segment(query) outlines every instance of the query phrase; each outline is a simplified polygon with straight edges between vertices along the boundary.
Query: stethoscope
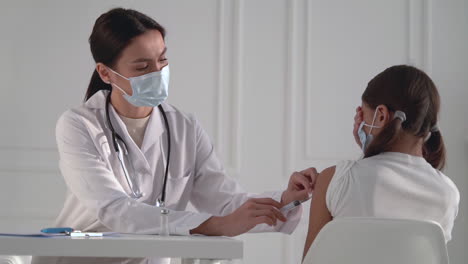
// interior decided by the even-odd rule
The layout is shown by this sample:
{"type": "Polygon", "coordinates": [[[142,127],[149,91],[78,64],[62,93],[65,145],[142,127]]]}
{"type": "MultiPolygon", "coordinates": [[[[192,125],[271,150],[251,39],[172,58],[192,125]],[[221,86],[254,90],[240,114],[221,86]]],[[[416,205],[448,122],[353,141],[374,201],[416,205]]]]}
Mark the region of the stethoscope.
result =
{"type": "MultiPolygon", "coordinates": [[[[131,191],[131,196],[136,199],[141,198],[144,194],[140,190],[140,189],[130,176],[125,164],[124,159],[124,155],[128,160],[129,153],[127,145],[123,139],[119,134],[115,132],[114,128],[110,119],[109,110],[111,92],[109,93],[106,100],[106,116],[109,129],[111,130],[114,149],[118,157],[120,164],[125,176],[128,185],[131,191]],[[121,142],[124,147],[123,150],[119,142],[121,142]]],[[[156,206],[161,207],[165,207],[166,189],[170,159],[171,147],[171,142],[170,129],[167,117],[161,104],[158,108],[163,117],[167,133],[168,147],[168,151],[164,178],[161,196],[157,201],[156,206]]],[[[133,167],[133,163],[130,163],[133,173],[135,170],[133,167]]]]}

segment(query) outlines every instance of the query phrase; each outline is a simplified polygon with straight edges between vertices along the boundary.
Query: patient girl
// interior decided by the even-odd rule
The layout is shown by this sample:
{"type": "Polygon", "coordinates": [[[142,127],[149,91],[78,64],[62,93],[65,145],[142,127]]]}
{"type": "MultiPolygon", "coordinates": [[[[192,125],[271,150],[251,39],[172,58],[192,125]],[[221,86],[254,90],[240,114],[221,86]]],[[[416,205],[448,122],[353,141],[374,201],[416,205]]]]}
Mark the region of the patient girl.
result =
{"type": "Polygon", "coordinates": [[[441,172],[445,165],[446,155],[442,134],[437,125],[440,102],[439,94],[432,80],[422,71],[410,66],[401,65],[388,68],[370,81],[362,96],[362,106],[357,109],[354,133],[356,140],[363,150],[364,158],[357,161],[343,161],[321,173],[315,186],[314,197],[311,206],[309,228],[304,251],[304,258],[317,235],[324,225],[335,218],[348,217],[365,217],[398,218],[425,220],[431,220],[439,223],[444,231],[446,242],[450,240],[455,217],[458,211],[459,197],[458,189],[450,179],[441,172]]]}

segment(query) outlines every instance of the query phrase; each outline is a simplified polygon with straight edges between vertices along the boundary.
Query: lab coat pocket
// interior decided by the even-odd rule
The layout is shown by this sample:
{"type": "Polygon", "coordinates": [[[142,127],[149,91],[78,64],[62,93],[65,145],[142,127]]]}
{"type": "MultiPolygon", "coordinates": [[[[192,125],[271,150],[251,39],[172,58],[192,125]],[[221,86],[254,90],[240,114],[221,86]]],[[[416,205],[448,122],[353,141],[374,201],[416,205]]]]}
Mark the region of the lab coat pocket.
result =
{"type": "Polygon", "coordinates": [[[105,142],[102,142],[101,145],[102,150],[104,157],[109,157],[111,154],[111,152],[109,144],[106,140],[105,142]]]}
{"type": "Polygon", "coordinates": [[[188,173],[182,177],[168,177],[167,187],[166,194],[168,198],[167,201],[168,205],[173,204],[177,204],[177,208],[181,206],[185,208],[185,206],[188,202],[190,197],[190,193],[192,189],[193,182],[193,178],[191,177],[192,173],[188,173]]]}
{"type": "Polygon", "coordinates": [[[103,134],[100,134],[96,136],[96,141],[98,150],[100,153],[102,157],[101,156],[101,160],[107,159],[108,160],[111,155],[111,152],[110,143],[107,137],[103,134]]]}
{"type": "Polygon", "coordinates": [[[106,139],[102,138],[98,141],[100,148],[100,155],[99,157],[100,161],[108,163],[107,164],[108,168],[111,168],[110,163],[111,157],[112,155],[109,143],[106,139]]]}

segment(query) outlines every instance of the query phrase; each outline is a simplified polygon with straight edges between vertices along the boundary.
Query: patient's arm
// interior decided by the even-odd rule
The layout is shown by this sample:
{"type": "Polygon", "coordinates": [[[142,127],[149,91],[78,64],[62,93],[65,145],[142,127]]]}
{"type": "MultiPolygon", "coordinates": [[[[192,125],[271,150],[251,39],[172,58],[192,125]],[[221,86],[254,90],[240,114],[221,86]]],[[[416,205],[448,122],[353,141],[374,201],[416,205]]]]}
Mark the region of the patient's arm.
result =
{"type": "Polygon", "coordinates": [[[326,169],[320,173],[320,174],[317,178],[310,209],[309,227],[303,255],[303,259],[304,259],[311,245],[319,232],[323,227],[326,224],[332,220],[332,217],[326,205],[326,193],[330,182],[335,172],[335,166],[326,169]]]}

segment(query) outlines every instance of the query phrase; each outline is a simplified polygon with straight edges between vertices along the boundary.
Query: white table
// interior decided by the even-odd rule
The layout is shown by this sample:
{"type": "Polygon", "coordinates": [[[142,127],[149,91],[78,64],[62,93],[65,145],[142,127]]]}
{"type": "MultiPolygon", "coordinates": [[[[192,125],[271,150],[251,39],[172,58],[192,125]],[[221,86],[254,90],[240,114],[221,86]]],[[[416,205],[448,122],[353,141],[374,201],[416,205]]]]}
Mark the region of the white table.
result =
{"type": "Polygon", "coordinates": [[[182,263],[191,263],[190,260],[200,260],[196,263],[216,263],[221,260],[243,259],[243,241],[222,237],[186,236],[176,236],[164,237],[152,235],[142,235],[120,234],[117,236],[109,236],[94,238],[72,238],[67,236],[49,237],[12,237],[0,236],[0,255],[56,256],[93,257],[123,257],[127,258],[148,257],[166,257],[188,259],[182,263]]]}

